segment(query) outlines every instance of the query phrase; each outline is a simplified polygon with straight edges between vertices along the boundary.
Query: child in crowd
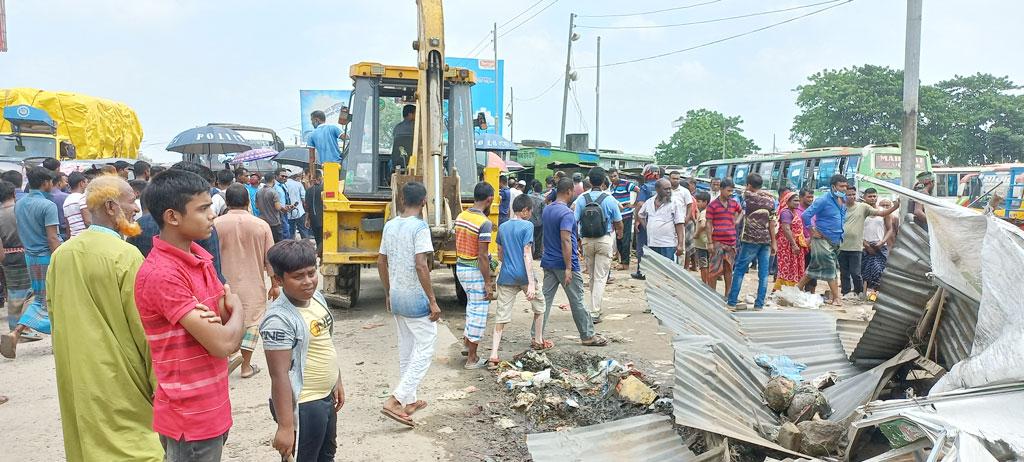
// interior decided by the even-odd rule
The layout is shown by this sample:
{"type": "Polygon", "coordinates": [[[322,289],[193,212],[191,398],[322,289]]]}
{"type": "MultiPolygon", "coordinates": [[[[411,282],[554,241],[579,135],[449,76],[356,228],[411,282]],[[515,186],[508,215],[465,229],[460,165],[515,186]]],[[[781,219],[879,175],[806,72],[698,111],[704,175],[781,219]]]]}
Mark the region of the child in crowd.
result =
{"type": "Polygon", "coordinates": [[[228,387],[228,357],[239,349],[244,329],[241,301],[219,279],[211,254],[193,241],[211,237],[214,217],[208,182],[198,175],[184,170],[170,169],[154,177],[146,191],[147,205],[160,232],[152,241],[152,249],[137,273],[135,284],[135,300],[151,352],[157,384],[153,400],[153,428],[158,433],[165,452],[165,462],[219,461],[232,421],[228,387]],[[209,318],[207,306],[217,307],[218,319],[209,318]]]}
{"type": "Polygon", "coordinates": [[[696,191],[694,195],[698,213],[697,215],[695,233],[693,240],[693,245],[695,252],[696,266],[700,273],[702,281],[710,286],[709,275],[710,258],[707,248],[708,234],[706,229],[707,225],[706,210],[711,200],[710,192],[704,191],[696,191]]]}
{"type": "Polygon", "coordinates": [[[266,256],[273,271],[274,283],[281,288],[282,294],[270,304],[259,328],[265,351],[271,382],[271,410],[278,426],[272,445],[285,459],[293,455],[300,461],[334,461],[336,446],[336,415],[345,402],[345,394],[332,338],[334,321],[323,296],[317,289],[318,282],[317,255],[315,247],[304,240],[284,240],[271,247],[266,256]]]}
{"type": "Polygon", "coordinates": [[[488,361],[490,367],[496,367],[500,360],[498,354],[502,333],[506,325],[511,322],[513,307],[517,294],[522,291],[531,305],[533,317],[531,328],[532,339],[531,347],[536,350],[551,349],[552,343],[543,339],[543,325],[544,303],[538,295],[536,279],[533,270],[533,226],[530,221],[533,203],[530,197],[524,194],[516,197],[512,204],[512,211],[519,220],[510,220],[499,228],[497,239],[501,266],[497,281],[497,307],[491,353],[488,361]]]}

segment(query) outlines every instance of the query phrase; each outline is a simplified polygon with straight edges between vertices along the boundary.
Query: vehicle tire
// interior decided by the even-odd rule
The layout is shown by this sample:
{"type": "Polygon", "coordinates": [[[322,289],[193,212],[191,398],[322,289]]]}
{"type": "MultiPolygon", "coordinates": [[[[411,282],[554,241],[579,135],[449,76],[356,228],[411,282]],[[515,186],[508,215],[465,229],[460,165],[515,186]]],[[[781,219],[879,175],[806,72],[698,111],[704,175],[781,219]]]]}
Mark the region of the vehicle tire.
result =
{"type": "Polygon", "coordinates": [[[360,290],[361,281],[360,274],[360,270],[361,266],[356,264],[350,264],[348,265],[342,265],[339,269],[339,273],[336,277],[336,282],[337,294],[348,299],[347,308],[355,307],[358,301],[360,290]]]}
{"type": "Polygon", "coordinates": [[[456,295],[459,305],[465,307],[468,302],[468,298],[466,293],[460,281],[459,280],[454,267],[452,267],[452,273],[455,281],[455,285],[456,295]]]}

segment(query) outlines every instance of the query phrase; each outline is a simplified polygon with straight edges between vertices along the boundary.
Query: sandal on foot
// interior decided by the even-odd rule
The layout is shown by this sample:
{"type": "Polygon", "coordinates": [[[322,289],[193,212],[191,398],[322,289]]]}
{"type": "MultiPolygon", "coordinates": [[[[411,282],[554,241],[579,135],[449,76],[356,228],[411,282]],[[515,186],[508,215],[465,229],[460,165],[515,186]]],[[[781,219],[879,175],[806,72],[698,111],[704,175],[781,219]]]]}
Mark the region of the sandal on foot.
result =
{"type": "Polygon", "coordinates": [[[230,375],[233,371],[241,366],[243,362],[243,358],[239,355],[231,358],[229,362],[228,369],[230,375]]]}
{"type": "Polygon", "coordinates": [[[256,375],[260,372],[261,372],[261,368],[257,365],[253,364],[254,365],[251,365],[252,372],[251,373],[247,375],[243,373],[240,378],[246,379],[250,378],[256,375]]]}
{"type": "Polygon", "coordinates": [[[531,341],[531,347],[533,350],[540,351],[547,350],[553,348],[554,346],[553,342],[549,340],[544,340],[541,342],[531,341]]]}
{"type": "Polygon", "coordinates": [[[416,412],[425,408],[429,405],[425,400],[417,400],[416,402],[404,407],[406,408],[413,407],[412,411],[406,411],[406,414],[411,416],[412,413],[416,412]]]}
{"type": "Polygon", "coordinates": [[[381,414],[403,425],[405,425],[411,428],[415,426],[415,424],[411,418],[407,414],[404,418],[402,415],[388,409],[381,409],[381,414]]]}
{"type": "Polygon", "coordinates": [[[500,363],[500,359],[488,359],[487,362],[486,368],[489,370],[493,370],[498,368],[500,363]]]}
{"type": "Polygon", "coordinates": [[[608,342],[604,337],[595,334],[595,335],[587,339],[581,340],[581,344],[585,346],[606,346],[608,342]]]}
{"type": "Polygon", "coordinates": [[[473,363],[468,363],[468,362],[464,365],[464,369],[469,370],[476,370],[485,368],[487,363],[487,359],[483,358],[479,358],[477,362],[473,363]]]}

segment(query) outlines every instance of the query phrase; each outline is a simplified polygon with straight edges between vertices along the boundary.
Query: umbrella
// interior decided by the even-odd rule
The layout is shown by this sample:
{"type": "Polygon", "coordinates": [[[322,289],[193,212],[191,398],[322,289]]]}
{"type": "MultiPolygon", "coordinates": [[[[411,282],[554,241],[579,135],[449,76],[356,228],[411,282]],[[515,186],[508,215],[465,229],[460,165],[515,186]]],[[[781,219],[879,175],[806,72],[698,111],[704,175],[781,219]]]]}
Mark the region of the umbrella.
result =
{"type": "Polygon", "coordinates": [[[300,167],[304,169],[308,168],[309,164],[309,149],[305,147],[294,147],[285,149],[272,158],[272,160],[283,165],[292,165],[300,167]]]}
{"type": "Polygon", "coordinates": [[[217,126],[204,126],[187,130],[180,133],[167,145],[166,150],[184,154],[201,155],[214,155],[243,152],[251,150],[252,146],[247,142],[243,136],[233,130],[217,126]]]}
{"type": "Polygon", "coordinates": [[[475,135],[475,149],[479,151],[516,151],[518,148],[514,143],[496,134],[490,133],[479,133],[475,135]]]}
{"type": "Polygon", "coordinates": [[[231,163],[236,164],[270,158],[275,156],[279,153],[271,148],[260,148],[258,149],[254,149],[248,150],[237,155],[232,158],[231,163]]]}
{"type": "Polygon", "coordinates": [[[508,167],[506,161],[502,160],[500,156],[493,152],[487,152],[487,162],[486,167],[490,168],[495,167],[500,169],[501,171],[506,172],[508,171],[508,167]]]}

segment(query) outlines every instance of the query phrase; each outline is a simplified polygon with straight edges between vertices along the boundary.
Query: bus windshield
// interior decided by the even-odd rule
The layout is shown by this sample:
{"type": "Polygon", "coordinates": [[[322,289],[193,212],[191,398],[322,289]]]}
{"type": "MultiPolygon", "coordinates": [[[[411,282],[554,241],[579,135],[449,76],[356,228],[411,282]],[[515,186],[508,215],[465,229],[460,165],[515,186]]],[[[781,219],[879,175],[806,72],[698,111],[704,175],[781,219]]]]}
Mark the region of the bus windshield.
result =
{"type": "Polygon", "coordinates": [[[35,157],[54,157],[56,154],[56,140],[53,138],[37,137],[25,135],[19,137],[14,135],[5,135],[0,138],[0,157],[19,159],[23,159],[35,157]]]}

